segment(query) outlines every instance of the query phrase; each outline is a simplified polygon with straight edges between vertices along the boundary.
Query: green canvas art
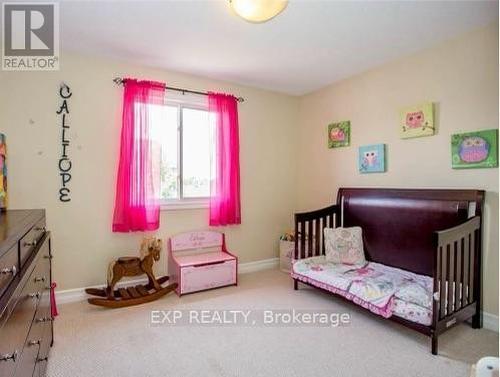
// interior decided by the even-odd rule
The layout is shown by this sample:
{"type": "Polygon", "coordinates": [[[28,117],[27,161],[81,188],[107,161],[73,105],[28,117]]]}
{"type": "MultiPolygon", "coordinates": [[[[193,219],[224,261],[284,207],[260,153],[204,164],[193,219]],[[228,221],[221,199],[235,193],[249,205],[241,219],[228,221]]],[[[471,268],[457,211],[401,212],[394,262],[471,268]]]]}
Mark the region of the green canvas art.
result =
{"type": "Polygon", "coordinates": [[[478,168],[493,168],[498,166],[498,129],[492,129],[451,135],[451,145],[452,169],[478,168]]]}
{"type": "Polygon", "coordinates": [[[333,148],[349,146],[350,144],[350,121],[341,121],[343,122],[333,123],[328,125],[328,147],[333,148]]]}

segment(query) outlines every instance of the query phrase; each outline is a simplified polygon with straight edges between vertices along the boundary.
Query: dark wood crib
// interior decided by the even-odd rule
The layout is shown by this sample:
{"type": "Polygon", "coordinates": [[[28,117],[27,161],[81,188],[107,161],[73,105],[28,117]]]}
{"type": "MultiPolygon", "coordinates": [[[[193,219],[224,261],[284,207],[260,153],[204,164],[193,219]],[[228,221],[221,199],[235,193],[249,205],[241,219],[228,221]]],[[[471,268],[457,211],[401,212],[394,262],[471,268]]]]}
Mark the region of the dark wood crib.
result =
{"type": "MultiPolygon", "coordinates": [[[[438,354],[438,336],[459,323],[472,318],[472,328],[482,328],[481,305],[481,255],[482,215],[484,200],[484,190],[355,188],[339,188],[336,204],[316,211],[295,214],[295,225],[296,237],[294,259],[300,259],[325,254],[323,231],[324,227],[358,226],[362,228],[365,254],[368,261],[376,262],[433,278],[433,309],[431,326],[426,326],[393,315],[389,319],[427,335],[432,338],[432,354],[438,354]]],[[[294,279],[294,288],[298,290],[298,280],[294,279]]]]}

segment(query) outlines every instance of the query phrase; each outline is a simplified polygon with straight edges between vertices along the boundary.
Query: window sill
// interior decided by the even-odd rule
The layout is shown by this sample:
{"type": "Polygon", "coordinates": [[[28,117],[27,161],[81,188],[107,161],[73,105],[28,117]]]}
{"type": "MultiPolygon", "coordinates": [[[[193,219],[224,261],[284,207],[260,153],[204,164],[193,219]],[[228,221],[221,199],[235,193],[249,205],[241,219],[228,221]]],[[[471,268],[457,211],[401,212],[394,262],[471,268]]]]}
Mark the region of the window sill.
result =
{"type": "Polygon", "coordinates": [[[160,206],[160,210],[163,211],[189,210],[202,209],[209,208],[209,199],[202,199],[200,200],[185,200],[179,201],[163,202],[160,206]]]}

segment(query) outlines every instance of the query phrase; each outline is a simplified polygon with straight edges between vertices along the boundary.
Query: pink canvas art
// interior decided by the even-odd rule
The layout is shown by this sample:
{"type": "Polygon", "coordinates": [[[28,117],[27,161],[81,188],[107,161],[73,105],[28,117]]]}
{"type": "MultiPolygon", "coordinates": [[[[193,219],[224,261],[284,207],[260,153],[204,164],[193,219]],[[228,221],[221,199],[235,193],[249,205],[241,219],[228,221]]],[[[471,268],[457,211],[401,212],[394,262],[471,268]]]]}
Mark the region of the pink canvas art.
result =
{"type": "Polygon", "coordinates": [[[343,121],[343,122],[328,124],[328,147],[331,148],[342,147],[350,145],[350,121],[343,121]]]}

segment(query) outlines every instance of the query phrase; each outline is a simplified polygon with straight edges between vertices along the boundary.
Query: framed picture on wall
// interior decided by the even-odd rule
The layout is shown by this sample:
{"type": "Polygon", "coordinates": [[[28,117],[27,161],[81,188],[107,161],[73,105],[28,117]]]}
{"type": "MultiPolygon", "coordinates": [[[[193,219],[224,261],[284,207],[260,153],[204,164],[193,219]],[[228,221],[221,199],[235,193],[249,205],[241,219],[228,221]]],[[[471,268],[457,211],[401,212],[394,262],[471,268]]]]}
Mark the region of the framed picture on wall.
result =
{"type": "Polygon", "coordinates": [[[359,146],[358,164],[359,172],[363,174],[366,173],[378,173],[386,171],[385,157],[386,145],[384,144],[375,144],[373,145],[359,146]]]}
{"type": "Polygon", "coordinates": [[[451,146],[452,168],[455,169],[478,168],[491,168],[498,167],[498,129],[478,131],[451,135],[451,146]]]}
{"type": "Polygon", "coordinates": [[[332,123],[328,125],[328,148],[333,148],[349,146],[350,144],[350,121],[344,121],[336,123],[332,123]]]}
{"type": "Polygon", "coordinates": [[[430,102],[403,109],[400,113],[400,135],[402,139],[413,138],[417,137],[430,136],[434,135],[435,131],[434,116],[434,108],[433,103],[430,102]]]}

